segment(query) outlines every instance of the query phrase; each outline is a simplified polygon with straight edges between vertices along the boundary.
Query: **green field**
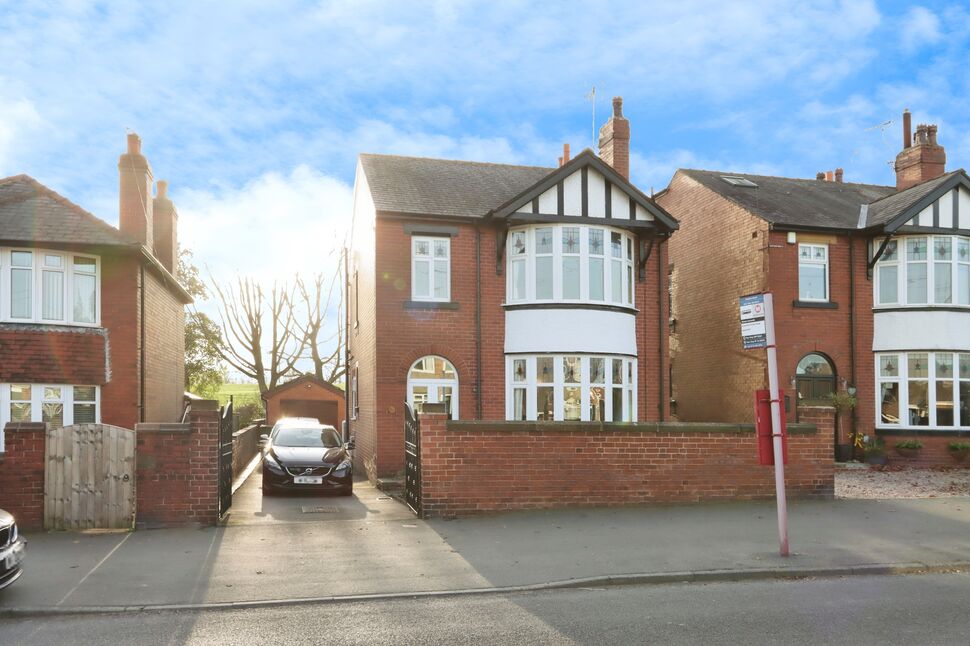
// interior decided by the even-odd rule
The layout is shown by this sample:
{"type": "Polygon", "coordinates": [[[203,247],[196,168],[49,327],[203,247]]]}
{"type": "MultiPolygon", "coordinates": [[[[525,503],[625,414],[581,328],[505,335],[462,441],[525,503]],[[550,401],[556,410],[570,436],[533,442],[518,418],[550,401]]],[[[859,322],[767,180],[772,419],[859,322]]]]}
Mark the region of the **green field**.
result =
{"type": "Polygon", "coordinates": [[[234,403],[239,404],[249,401],[260,402],[259,391],[257,384],[222,384],[217,395],[221,406],[227,403],[230,395],[234,396],[234,403]]]}

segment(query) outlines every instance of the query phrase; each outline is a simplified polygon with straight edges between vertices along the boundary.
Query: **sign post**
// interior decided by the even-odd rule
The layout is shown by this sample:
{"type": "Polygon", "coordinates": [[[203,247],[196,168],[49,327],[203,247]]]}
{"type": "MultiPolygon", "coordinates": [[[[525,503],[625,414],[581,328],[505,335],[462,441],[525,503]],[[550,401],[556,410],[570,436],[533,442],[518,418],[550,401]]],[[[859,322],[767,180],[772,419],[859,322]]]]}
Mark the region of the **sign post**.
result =
{"type": "Polygon", "coordinates": [[[789,549],[786,494],[785,489],[781,404],[777,373],[777,360],[772,293],[742,296],[740,300],[740,313],[743,347],[747,349],[765,348],[767,353],[770,403],[772,430],[779,540],[781,556],[789,556],[789,549]]]}

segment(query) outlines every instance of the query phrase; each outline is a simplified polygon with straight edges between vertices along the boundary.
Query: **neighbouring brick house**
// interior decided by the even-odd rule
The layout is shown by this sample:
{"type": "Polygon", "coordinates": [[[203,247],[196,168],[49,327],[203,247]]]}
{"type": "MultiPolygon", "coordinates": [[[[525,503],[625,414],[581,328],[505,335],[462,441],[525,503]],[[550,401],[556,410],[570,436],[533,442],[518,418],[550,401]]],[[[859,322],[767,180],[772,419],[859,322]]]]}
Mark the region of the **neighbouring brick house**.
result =
{"type": "Polygon", "coordinates": [[[120,156],[120,228],[114,228],[26,174],[0,179],[0,429],[8,422],[45,422],[55,425],[100,422],[133,429],[137,422],[178,422],[183,412],[184,370],[184,306],[192,300],[176,280],[178,250],[176,209],[166,194],[166,184],[159,180],[157,196],[152,197],[154,182],[150,166],[140,151],[140,138],[131,133],[126,154],[120,156]]]}
{"type": "Polygon", "coordinates": [[[936,141],[937,126],[918,126],[913,141],[909,114],[904,114],[903,149],[896,158],[896,187],[845,183],[841,169],[809,180],[696,170],[677,170],[668,188],[656,197],[659,204],[679,220],[682,228],[669,244],[671,292],[671,393],[678,418],[687,421],[750,421],[753,417],[752,391],[766,384],[764,352],[743,352],[739,336],[738,296],[767,290],[774,293],[780,381],[792,397],[789,419],[797,418],[801,407],[837,389],[856,389],[859,405],[841,422],[836,441],[841,457],[848,454],[851,430],[885,437],[890,446],[902,436],[919,438],[926,444],[921,461],[949,463],[944,444],[970,433],[970,180],[963,170],[945,173],[945,151],[936,141]]]}
{"type": "Polygon", "coordinates": [[[567,146],[558,169],[369,154],[361,154],[356,174],[348,320],[349,426],[357,444],[357,459],[372,478],[398,472],[404,466],[404,401],[420,411],[426,403],[443,404],[452,420],[477,420],[646,422],[666,418],[666,243],[677,221],[628,181],[630,129],[619,99],[614,99],[613,115],[601,130],[599,156],[587,149],[570,161],[567,146]]]}

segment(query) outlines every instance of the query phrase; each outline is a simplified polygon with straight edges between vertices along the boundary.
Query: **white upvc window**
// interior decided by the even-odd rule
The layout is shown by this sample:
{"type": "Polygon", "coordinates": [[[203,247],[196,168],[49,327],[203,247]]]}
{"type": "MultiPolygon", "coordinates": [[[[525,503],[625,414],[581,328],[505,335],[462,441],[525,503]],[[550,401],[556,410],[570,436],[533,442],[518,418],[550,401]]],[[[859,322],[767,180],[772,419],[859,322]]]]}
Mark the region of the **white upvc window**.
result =
{"type": "Polygon", "coordinates": [[[888,243],[876,266],[874,290],[876,306],[970,306],[970,238],[950,235],[919,235],[898,237],[888,243]]]}
{"type": "Polygon", "coordinates": [[[99,262],[98,257],[51,250],[19,248],[0,248],[0,321],[93,326],[100,323],[99,262]]]}
{"type": "Polygon", "coordinates": [[[877,403],[877,426],[885,428],[923,428],[941,430],[970,429],[970,353],[934,352],[921,352],[881,353],[876,355],[877,403]]]}
{"type": "Polygon", "coordinates": [[[513,421],[574,421],[635,422],[637,418],[636,380],[637,360],[629,357],[608,355],[564,354],[560,355],[545,354],[541,355],[507,355],[506,360],[506,419],[513,421]]]}
{"type": "Polygon", "coordinates": [[[798,248],[799,252],[798,278],[799,286],[799,301],[829,302],[829,277],[828,244],[799,244],[798,248]]]}
{"type": "MultiPolygon", "coordinates": [[[[87,423],[100,423],[100,387],[91,385],[42,384],[30,383],[0,384],[0,430],[9,422],[44,422],[56,427],[87,423]]],[[[0,453],[3,449],[4,434],[0,432],[0,453]]]]}
{"type": "Polygon", "coordinates": [[[450,237],[441,237],[412,236],[412,261],[411,265],[412,287],[412,299],[424,301],[450,301],[450,237]]]}
{"type": "Polygon", "coordinates": [[[508,273],[506,299],[509,304],[540,302],[599,303],[633,307],[635,287],[634,266],[634,237],[624,231],[602,226],[574,225],[543,225],[516,228],[509,231],[506,250],[508,273]]]}

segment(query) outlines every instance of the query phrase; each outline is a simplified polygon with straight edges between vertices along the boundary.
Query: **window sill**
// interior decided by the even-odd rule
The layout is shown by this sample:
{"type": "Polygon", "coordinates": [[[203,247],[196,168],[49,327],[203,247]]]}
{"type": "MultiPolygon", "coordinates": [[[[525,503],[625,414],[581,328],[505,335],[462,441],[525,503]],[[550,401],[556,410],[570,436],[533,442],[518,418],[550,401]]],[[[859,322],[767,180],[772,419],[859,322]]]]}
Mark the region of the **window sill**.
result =
{"type": "Polygon", "coordinates": [[[873,313],[886,312],[894,312],[917,311],[925,312],[936,311],[970,312],[970,306],[948,305],[914,305],[910,306],[902,305],[892,305],[890,306],[877,306],[872,308],[873,313]]]}
{"type": "Polygon", "coordinates": [[[794,300],[792,304],[793,308],[820,309],[838,309],[838,305],[836,302],[826,301],[810,301],[794,300]]]}
{"type": "Polygon", "coordinates": [[[455,310],[459,309],[459,302],[441,301],[418,301],[410,300],[408,301],[404,301],[403,308],[407,310],[455,310]]]}
{"type": "Polygon", "coordinates": [[[958,437],[970,437],[970,429],[964,427],[940,428],[912,427],[896,427],[890,428],[884,427],[880,427],[875,430],[876,436],[935,436],[958,437]]]}
{"type": "Polygon", "coordinates": [[[561,309],[565,310],[574,309],[580,309],[595,310],[619,312],[633,314],[638,314],[639,310],[634,307],[613,304],[593,302],[564,302],[536,301],[538,302],[512,303],[505,303],[502,305],[504,309],[513,311],[518,310],[543,309],[561,309]]]}

